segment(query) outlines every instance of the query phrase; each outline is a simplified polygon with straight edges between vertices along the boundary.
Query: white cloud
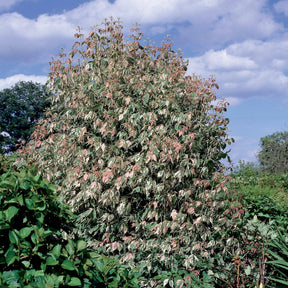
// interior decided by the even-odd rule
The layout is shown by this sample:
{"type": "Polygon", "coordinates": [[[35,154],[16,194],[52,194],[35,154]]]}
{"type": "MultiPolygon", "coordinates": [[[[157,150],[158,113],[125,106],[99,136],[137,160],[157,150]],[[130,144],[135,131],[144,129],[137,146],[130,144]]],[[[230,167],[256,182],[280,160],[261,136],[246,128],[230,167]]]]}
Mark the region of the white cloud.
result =
{"type": "Polygon", "coordinates": [[[51,51],[56,48],[60,49],[60,45],[65,43],[72,38],[75,32],[76,26],[73,25],[66,21],[66,17],[63,15],[55,15],[51,16],[45,15],[41,15],[35,20],[28,19],[17,13],[9,13],[0,15],[0,24],[1,28],[0,33],[0,38],[5,39],[0,46],[0,59],[7,61],[21,62],[42,61],[48,61],[44,56],[49,57],[51,56],[51,51]]]}
{"type": "Polygon", "coordinates": [[[177,23],[188,21],[190,22],[193,17],[197,15],[197,19],[203,15],[202,19],[207,19],[203,14],[207,11],[211,11],[218,6],[224,0],[205,0],[201,1],[191,0],[159,0],[155,1],[147,0],[116,0],[113,4],[106,0],[97,0],[95,1],[91,1],[80,6],[68,12],[67,13],[67,17],[74,20],[73,22],[77,21],[87,25],[93,25],[92,21],[112,17],[119,17],[126,22],[133,23],[138,22],[141,24],[158,24],[177,23]]]}
{"type": "MultiPolygon", "coordinates": [[[[86,30],[112,16],[119,17],[125,24],[129,26],[137,22],[141,25],[141,29],[144,33],[144,37],[148,37],[147,34],[176,32],[176,40],[180,48],[182,44],[194,48],[205,48],[209,47],[222,48],[225,43],[238,42],[248,38],[263,37],[268,37],[282,30],[282,26],[274,21],[272,16],[265,9],[265,1],[259,0],[244,0],[240,1],[220,0],[159,0],[155,1],[147,0],[116,0],[113,4],[106,0],[94,0],[81,5],[60,15],[41,15],[36,19],[28,19],[16,13],[0,15],[0,23],[1,27],[0,38],[5,40],[0,45],[0,59],[29,61],[33,59],[38,60],[45,55],[54,55],[54,48],[64,46],[72,39],[78,25],[86,30]]],[[[19,0],[1,1],[11,5],[19,0]]]]}
{"type": "Polygon", "coordinates": [[[288,15],[288,4],[287,0],[283,0],[281,1],[280,1],[275,4],[274,5],[275,10],[279,13],[284,13],[287,17],[288,15]]]}
{"type": "Polygon", "coordinates": [[[211,50],[198,57],[189,58],[189,62],[188,73],[194,72],[199,73],[205,77],[209,75],[213,74],[220,85],[220,89],[219,93],[226,98],[231,97],[236,99],[257,96],[269,96],[280,97],[288,99],[288,79],[287,75],[288,69],[288,59],[287,55],[288,47],[288,41],[285,39],[280,39],[277,41],[253,41],[251,40],[231,45],[224,49],[215,51],[211,50]]]}
{"type": "Polygon", "coordinates": [[[7,10],[17,3],[22,1],[24,0],[1,0],[0,3],[0,11],[5,11],[7,10]]]}
{"type": "Polygon", "coordinates": [[[211,50],[205,53],[205,62],[207,66],[207,67],[210,71],[225,70],[238,70],[255,69],[258,65],[253,61],[247,57],[241,57],[227,53],[227,50],[223,50],[217,51],[211,50]]]}
{"type": "Polygon", "coordinates": [[[35,83],[45,84],[48,79],[47,76],[28,75],[21,74],[17,74],[3,79],[0,79],[0,91],[6,88],[10,88],[18,82],[21,81],[31,81],[35,83]]]}

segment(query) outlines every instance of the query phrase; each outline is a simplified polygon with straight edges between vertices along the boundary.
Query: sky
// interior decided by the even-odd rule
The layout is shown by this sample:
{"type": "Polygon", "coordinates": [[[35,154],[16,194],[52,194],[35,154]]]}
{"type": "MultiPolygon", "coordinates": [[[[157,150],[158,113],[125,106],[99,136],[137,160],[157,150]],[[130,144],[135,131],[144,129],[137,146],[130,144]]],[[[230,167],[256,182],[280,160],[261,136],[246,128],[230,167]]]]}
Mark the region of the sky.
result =
{"type": "Polygon", "coordinates": [[[205,77],[214,76],[220,88],[217,92],[218,99],[224,98],[230,103],[226,116],[230,119],[229,133],[235,140],[229,155],[235,165],[240,160],[256,162],[260,139],[275,132],[288,130],[288,0],[121,0],[0,0],[0,90],[11,87],[19,81],[32,81],[44,84],[47,79],[51,57],[57,55],[61,48],[71,50],[78,25],[88,34],[94,25],[100,24],[108,17],[121,18],[125,29],[130,29],[137,21],[144,35],[143,39],[149,39],[159,46],[166,36],[170,35],[174,50],[181,49],[185,59],[189,60],[188,74],[194,73],[205,77]]]}

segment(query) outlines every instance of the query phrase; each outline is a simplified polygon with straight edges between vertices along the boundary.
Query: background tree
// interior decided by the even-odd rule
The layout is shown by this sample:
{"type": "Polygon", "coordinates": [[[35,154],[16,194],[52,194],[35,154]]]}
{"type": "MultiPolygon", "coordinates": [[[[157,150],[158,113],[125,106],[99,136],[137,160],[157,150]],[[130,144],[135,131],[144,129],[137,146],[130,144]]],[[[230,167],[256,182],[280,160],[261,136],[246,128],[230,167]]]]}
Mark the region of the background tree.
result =
{"type": "Polygon", "coordinates": [[[288,131],[282,132],[276,132],[270,135],[264,137],[260,139],[260,144],[261,150],[258,154],[258,158],[260,165],[261,169],[265,172],[272,174],[279,174],[288,172],[288,131]]]}
{"type": "MultiPolygon", "coordinates": [[[[214,79],[203,79],[195,75],[186,75],[187,65],[181,54],[173,51],[169,39],[159,47],[140,42],[142,34],[134,28],[128,42],[124,39],[121,23],[107,20],[103,25],[90,32],[86,39],[79,30],[71,52],[67,54],[60,53],[59,58],[52,61],[48,84],[52,92],[53,106],[47,112],[47,117],[39,122],[33,134],[33,139],[22,151],[23,156],[28,155],[28,161],[35,162],[48,179],[61,187],[59,193],[78,215],[77,222],[77,233],[90,240],[90,244],[106,254],[116,255],[123,262],[138,266],[149,280],[143,287],[155,287],[169,281],[180,286],[185,283],[191,287],[192,275],[199,275],[205,279],[204,274],[210,269],[220,283],[219,287],[225,287],[219,278],[224,278],[229,287],[236,287],[233,282],[233,256],[244,241],[241,237],[237,240],[236,235],[240,235],[237,224],[244,210],[226,209],[222,196],[225,189],[225,177],[220,174],[225,170],[221,160],[229,157],[227,152],[223,152],[232,141],[227,133],[229,120],[223,116],[228,103],[213,104],[216,99],[214,89],[217,85],[214,79]],[[236,216],[229,220],[229,216],[237,212],[236,216]]],[[[251,269],[258,269],[258,258],[253,254],[251,269]]],[[[210,287],[205,284],[198,287],[210,287]]]]}
{"type": "Polygon", "coordinates": [[[7,153],[15,151],[17,148],[16,144],[18,140],[23,140],[27,142],[30,138],[30,136],[34,130],[35,123],[44,116],[44,111],[51,103],[49,99],[49,94],[45,85],[42,85],[38,83],[26,82],[22,81],[9,88],[0,91],[0,142],[0,150],[2,147],[3,152],[7,153]]]}

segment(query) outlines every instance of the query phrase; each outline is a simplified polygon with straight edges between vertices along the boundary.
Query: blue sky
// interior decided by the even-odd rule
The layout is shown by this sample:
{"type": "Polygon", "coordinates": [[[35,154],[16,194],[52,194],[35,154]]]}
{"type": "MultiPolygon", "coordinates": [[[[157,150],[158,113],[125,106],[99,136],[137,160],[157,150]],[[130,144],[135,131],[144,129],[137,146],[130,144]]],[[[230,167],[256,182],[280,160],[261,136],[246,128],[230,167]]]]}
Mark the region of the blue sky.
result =
{"type": "Polygon", "coordinates": [[[130,28],[137,22],[141,25],[141,29],[144,34],[144,39],[149,38],[159,44],[169,34],[174,43],[174,50],[180,48],[189,63],[188,73],[200,74],[205,77],[214,75],[220,88],[217,92],[219,99],[225,97],[230,104],[226,117],[230,118],[229,133],[237,142],[231,146],[230,156],[235,164],[240,160],[255,161],[260,138],[278,131],[288,131],[288,0],[243,0],[239,1],[231,0],[98,0],[91,1],[82,0],[0,0],[0,90],[10,87],[19,81],[30,81],[45,83],[49,70],[50,57],[57,54],[62,46],[70,51],[77,26],[81,27],[88,33],[92,27],[110,16],[121,18],[125,27],[130,28]]]}

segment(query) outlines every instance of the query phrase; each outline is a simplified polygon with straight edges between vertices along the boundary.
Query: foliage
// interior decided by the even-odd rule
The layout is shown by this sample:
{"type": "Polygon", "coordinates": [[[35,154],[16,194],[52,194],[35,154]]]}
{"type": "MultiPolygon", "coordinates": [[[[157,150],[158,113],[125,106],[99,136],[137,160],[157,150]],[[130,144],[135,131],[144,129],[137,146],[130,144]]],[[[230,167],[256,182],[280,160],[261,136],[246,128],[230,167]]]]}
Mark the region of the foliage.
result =
{"type": "Polygon", "coordinates": [[[12,156],[12,155],[8,157],[9,156],[5,156],[1,154],[0,155],[0,175],[1,175],[9,171],[10,168],[13,163],[14,161],[15,163],[16,158],[12,156]]]}
{"type": "Polygon", "coordinates": [[[6,153],[12,152],[16,150],[18,140],[27,142],[30,138],[30,136],[34,130],[34,126],[37,121],[44,116],[44,110],[50,105],[49,94],[46,90],[46,86],[38,83],[28,82],[24,82],[22,81],[10,88],[0,91],[0,104],[1,102],[0,111],[0,148],[6,153]],[[6,137],[3,136],[7,133],[6,137]]]}
{"type": "Polygon", "coordinates": [[[211,282],[211,277],[208,275],[204,273],[203,279],[201,281],[197,275],[193,273],[188,273],[188,272],[184,270],[181,270],[177,271],[168,271],[170,272],[165,271],[160,275],[156,276],[153,280],[160,280],[160,282],[164,284],[157,287],[161,288],[165,288],[163,287],[172,288],[176,287],[179,288],[186,287],[201,288],[203,287],[208,288],[213,288],[214,286],[211,282]]]}
{"type": "Polygon", "coordinates": [[[256,163],[252,162],[245,162],[243,159],[241,162],[241,159],[238,163],[238,164],[233,170],[231,174],[231,175],[233,178],[240,177],[246,177],[244,178],[251,177],[256,177],[261,175],[261,172],[259,167],[256,163]]]}
{"type": "Polygon", "coordinates": [[[288,277],[287,279],[288,271],[288,240],[287,236],[285,237],[282,233],[278,232],[278,238],[271,242],[270,245],[270,250],[268,251],[270,255],[270,259],[274,259],[265,263],[276,267],[276,273],[280,276],[277,278],[273,277],[273,279],[271,276],[271,280],[276,282],[277,283],[277,287],[288,287],[288,277]]]}
{"type": "Polygon", "coordinates": [[[240,199],[244,206],[250,202],[258,209],[271,210],[271,217],[274,212],[279,215],[283,215],[288,208],[287,190],[288,184],[288,174],[274,175],[261,174],[257,177],[251,176],[237,176],[233,175],[231,180],[229,184],[230,186],[230,192],[235,191],[235,193],[232,193],[236,199],[240,199]],[[275,209],[273,208],[275,205],[275,209]]]}
{"type": "Polygon", "coordinates": [[[266,173],[271,174],[277,174],[288,173],[288,130],[283,132],[277,132],[270,135],[264,137],[260,139],[261,150],[258,155],[258,159],[260,164],[261,169],[263,169],[266,173]]]}
{"type": "MultiPolygon", "coordinates": [[[[265,287],[282,287],[274,281],[272,282],[278,275],[281,280],[281,275],[277,268],[277,265],[268,265],[267,258],[271,258],[271,248],[273,250],[272,254],[279,260],[276,256],[277,253],[283,253],[280,251],[285,250],[282,233],[287,233],[288,220],[287,207],[288,209],[287,194],[287,174],[270,175],[265,173],[261,173],[261,169],[256,169],[257,173],[250,173],[251,171],[244,165],[233,174],[230,183],[230,193],[229,202],[235,205],[242,205],[245,212],[244,218],[249,219],[257,217],[258,221],[262,221],[255,226],[262,227],[268,227],[261,231],[270,231],[270,235],[266,233],[265,241],[259,241],[260,246],[263,245],[263,256],[261,260],[262,266],[260,275],[266,274],[266,279],[270,282],[266,283],[265,287]],[[273,249],[271,245],[276,245],[273,249]],[[283,248],[279,249],[282,244],[283,248]]],[[[255,240],[259,239],[259,235],[255,235],[255,240]]],[[[254,167],[253,162],[250,167],[254,167]]],[[[286,278],[282,276],[282,280],[286,278]]],[[[260,285],[259,281],[257,287],[260,285]]],[[[249,229],[251,231],[251,225],[249,229]]]]}
{"type": "Polygon", "coordinates": [[[137,281],[140,275],[121,265],[118,260],[100,255],[87,247],[87,243],[79,238],[74,240],[67,238],[67,234],[72,228],[73,215],[67,207],[58,200],[54,193],[55,187],[36,173],[36,168],[24,168],[17,172],[12,170],[0,176],[0,286],[15,287],[94,287],[138,287],[137,281]]]}
{"type": "Polygon", "coordinates": [[[222,117],[228,103],[212,104],[216,97],[213,90],[217,85],[213,79],[204,80],[196,76],[185,76],[187,65],[181,54],[173,51],[169,40],[160,47],[139,43],[142,35],[136,27],[129,41],[124,40],[121,23],[112,20],[93,30],[85,40],[80,31],[75,35],[77,39],[69,55],[60,52],[59,59],[52,62],[49,83],[52,94],[53,107],[47,112],[47,118],[40,122],[33,135],[33,140],[23,151],[23,155],[28,155],[53,182],[62,186],[61,197],[78,213],[77,224],[78,233],[89,240],[104,253],[118,255],[121,261],[136,264],[150,279],[172,269],[198,272],[201,279],[208,266],[197,266],[201,259],[209,264],[215,252],[223,250],[226,239],[213,240],[213,233],[225,227],[226,221],[220,221],[224,201],[215,200],[215,195],[225,187],[225,178],[218,176],[223,167],[221,160],[229,157],[224,150],[232,141],[227,134],[228,119],[222,117]]]}
{"type": "Polygon", "coordinates": [[[213,104],[216,98],[213,88],[218,87],[213,78],[206,80],[195,75],[186,76],[187,64],[180,53],[173,52],[169,40],[158,47],[141,43],[141,33],[135,28],[129,41],[124,40],[121,23],[112,20],[90,32],[86,39],[80,32],[75,35],[77,39],[70,54],[60,53],[59,58],[52,62],[49,83],[52,94],[53,105],[47,113],[47,118],[38,123],[31,142],[22,151],[23,157],[29,157],[27,161],[35,161],[43,173],[52,181],[60,186],[59,193],[62,198],[78,215],[76,222],[78,235],[86,238],[98,251],[107,255],[117,255],[119,261],[138,267],[148,280],[141,282],[141,287],[167,287],[192,280],[195,287],[203,285],[219,287],[243,287],[264,279],[265,244],[274,237],[268,225],[257,218],[245,217],[245,211],[241,205],[235,206],[226,203],[226,180],[221,160],[229,157],[223,150],[232,142],[227,133],[228,119],[224,118],[227,102],[213,104]]]}

